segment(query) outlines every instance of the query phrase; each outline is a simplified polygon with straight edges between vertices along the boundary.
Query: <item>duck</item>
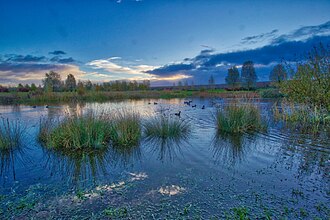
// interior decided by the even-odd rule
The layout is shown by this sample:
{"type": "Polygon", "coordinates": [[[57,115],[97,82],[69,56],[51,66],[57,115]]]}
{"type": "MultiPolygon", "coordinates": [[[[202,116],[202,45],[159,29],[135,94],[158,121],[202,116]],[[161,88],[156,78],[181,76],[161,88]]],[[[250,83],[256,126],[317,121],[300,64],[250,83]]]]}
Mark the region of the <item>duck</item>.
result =
{"type": "Polygon", "coordinates": [[[202,109],[205,109],[205,105],[204,106],[203,104],[202,109]]]}
{"type": "Polygon", "coordinates": [[[154,105],[157,105],[159,103],[155,102],[154,101],[154,105]]]}
{"type": "Polygon", "coordinates": [[[194,108],[198,105],[194,104],[196,105],[192,105],[192,108],[194,108]]]}
{"type": "Polygon", "coordinates": [[[45,108],[49,108],[48,104],[47,106],[46,104],[45,108]]]}
{"type": "Polygon", "coordinates": [[[32,108],[36,108],[36,105],[35,105],[33,106],[32,107],[32,108]]]}
{"type": "Polygon", "coordinates": [[[181,111],[177,112],[179,113],[175,113],[175,115],[180,117],[181,111]]]}

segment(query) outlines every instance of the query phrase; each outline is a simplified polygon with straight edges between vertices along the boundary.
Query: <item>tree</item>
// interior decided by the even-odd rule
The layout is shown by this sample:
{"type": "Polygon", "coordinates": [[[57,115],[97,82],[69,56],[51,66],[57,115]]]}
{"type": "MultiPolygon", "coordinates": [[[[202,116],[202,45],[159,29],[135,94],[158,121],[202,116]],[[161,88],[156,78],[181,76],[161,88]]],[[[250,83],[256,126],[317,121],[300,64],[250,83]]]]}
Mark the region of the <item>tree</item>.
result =
{"type": "Polygon", "coordinates": [[[255,85],[257,80],[257,76],[255,71],[254,64],[252,61],[247,61],[245,62],[244,62],[242,67],[241,74],[241,81],[244,87],[250,90],[250,89],[255,88],[255,85]]]}
{"type": "Polygon", "coordinates": [[[212,87],[210,88],[214,88],[215,80],[212,74],[211,75],[208,82],[210,83],[208,84],[212,87]]]}
{"type": "Polygon", "coordinates": [[[57,92],[61,90],[61,85],[62,85],[61,81],[61,77],[60,74],[53,71],[49,71],[51,72],[45,74],[45,79],[41,82],[43,82],[44,88],[47,92],[57,92]]]}
{"type": "Polygon", "coordinates": [[[77,85],[77,91],[79,95],[84,95],[85,93],[85,88],[83,82],[79,81],[77,85]]]}
{"type": "Polygon", "coordinates": [[[287,95],[289,99],[297,102],[304,103],[311,106],[323,108],[330,112],[330,47],[325,48],[322,44],[318,47],[314,47],[314,49],[309,53],[309,57],[306,61],[298,62],[292,66],[289,65],[286,69],[290,70],[290,72],[293,77],[291,80],[284,81],[280,86],[280,91],[287,95]]]}
{"type": "Polygon", "coordinates": [[[85,84],[85,88],[89,91],[92,90],[93,86],[92,82],[89,80],[88,80],[83,84],[85,84]]]}
{"type": "Polygon", "coordinates": [[[228,74],[226,78],[225,79],[227,84],[233,89],[234,89],[238,88],[240,81],[239,71],[238,70],[236,66],[234,66],[228,69],[228,74]]]}
{"type": "Polygon", "coordinates": [[[281,64],[277,64],[270,73],[269,79],[275,84],[280,84],[287,79],[287,74],[285,69],[283,65],[281,64]]]}
{"type": "Polygon", "coordinates": [[[33,84],[32,82],[31,87],[31,91],[34,92],[37,90],[37,87],[34,82],[33,84]]]}
{"type": "Polygon", "coordinates": [[[65,82],[65,86],[67,90],[71,91],[71,92],[76,90],[76,80],[74,76],[75,75],[70,74],[66,76],[68,77],[67,78],[65,82]]]}

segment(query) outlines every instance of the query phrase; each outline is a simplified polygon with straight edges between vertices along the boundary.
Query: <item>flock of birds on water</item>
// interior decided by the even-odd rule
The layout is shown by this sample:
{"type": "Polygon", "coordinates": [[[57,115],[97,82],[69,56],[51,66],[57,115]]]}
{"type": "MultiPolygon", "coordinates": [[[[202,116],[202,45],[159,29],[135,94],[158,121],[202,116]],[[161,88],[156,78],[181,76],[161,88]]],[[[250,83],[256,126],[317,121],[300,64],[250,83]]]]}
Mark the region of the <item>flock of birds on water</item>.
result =
{"type": "MultiPolygon", "coordinates": [[[[193,107],[191,108],[196,108],[197,106],[196,104],[192,105],[191,106],[192,100],[188,100],[190,101],[184,101],[184,104],[193,107]]],[[[177,112],[179,113],[175,113],[173,114],[179,117],[181,116],[181,111],[177,112]]],[[[202,105],[201,109],[205,109],[205,105],[202,105]]],[[[159,104],[157,102],[153,102],[154,106],[155,105],[159,104]]],[[[33,106],[32,107],[32,108],[36,108],[37,106],[35,105],[33,106]]],[[[49,105],[46,105],[45,108],[49,108],[49,105]]],[[[149,103],[149,105],[153,103],[149,102],[148,105],[149,103]]]]}
{"type": "MultiPolygon", "coordinates": [[[[192,100],[188,100],[190,101],[184,101],[184,104],[193,107],[191,108],[195,108],[198,106],[196,104],[192,105],[191,106],[192,100]]],[[[177,112],[179,113],[174,113],[174,115],[180,117],[181,115],[181,111],[177,112]]],[[[202,105],[201,109],[205,109],[205,105],[202,105]]],[[[156,105],[159,103],[155,102],[152,104],[156,105]]],[[[149,105],[153,103],[149,102],[148,105],[149,103],[149,105]]]]}

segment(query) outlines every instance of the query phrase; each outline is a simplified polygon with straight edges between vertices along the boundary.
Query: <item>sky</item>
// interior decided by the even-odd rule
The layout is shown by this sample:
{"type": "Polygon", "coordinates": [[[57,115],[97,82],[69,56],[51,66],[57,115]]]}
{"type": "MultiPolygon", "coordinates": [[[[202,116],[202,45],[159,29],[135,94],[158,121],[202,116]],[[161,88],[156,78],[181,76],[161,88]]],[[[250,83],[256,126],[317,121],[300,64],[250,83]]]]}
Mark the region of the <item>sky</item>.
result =
{"type": "Polygon", "coordinates": [[[53,70],[60,73],[64,80],[67,74],[74,74],[77,79],[104,82],[115,80],[151,80],[152,86],[171,85],[180,81],[197,84],[207,84],[209,77],[213,75],[217,83],[223,83],[228,69],[234,65],[240,67],[244,61],[251,60],[255,63],[259,81],[266,81],[272,67],[283,60],[303,59],[304,55],[317,43],[330,44],[330,0],[298,1],[274,1],[268,0],[256,1],[186,0],[102,0],[95,1],[67,0],[50,1],[46,0],[19,1],[15,0],[0,0],[0,84],[35,83],[40,84],[46,72],[53,70]]]}

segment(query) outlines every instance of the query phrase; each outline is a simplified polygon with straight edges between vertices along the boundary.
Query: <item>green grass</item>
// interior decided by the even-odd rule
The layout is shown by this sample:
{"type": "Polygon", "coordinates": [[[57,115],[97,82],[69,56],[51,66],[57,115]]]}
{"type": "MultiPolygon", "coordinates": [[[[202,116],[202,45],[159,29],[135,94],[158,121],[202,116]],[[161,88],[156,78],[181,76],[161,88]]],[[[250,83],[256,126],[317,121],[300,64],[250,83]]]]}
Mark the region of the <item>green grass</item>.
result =
{"type": "Polygon", "coordinates": [[[0,150],[4,151],[7,150],[11,150],[19,147],[22,143],[23,138],[25,130],[25,127],[18,121],[11,121],[8,119],[2,118],[0,124],[0,150]]]}
{"type": "Polygon", "coordinates": [[[226,91],[222,89],[204,90],[194,90],[158,90],[136,91],[110,91],[112,92],[102,91],[97,92],[95,91],[88,91],[83,94],[79,94],[76,92],[58,92],[48,93],[44,92],[38,93],[20,92],[0,93],[0,104],[6,104],[21,103],[33,105],[38,104],[60,103],[63,102],[84,101],[99,102],[113,100],[136,99],[141,99],[145,98],[149,99],[156,98],[154,99],[163,98],[167,99],[172,98],[204,97],[220,97],[224,98],[229,97],[229,98],[238,97],[260,97],[256,92],[248,91],[226,91]]]}
{"type": "Polygon", "coordinates": [[[62,121],[46,120],[41,121],[40,127],[39,138],[40,141],[49,148],[60,149],[66,149],[73,150],[80,149],[87,150],[105,148],[109,143],[111,135],[111,123],[109,119],[104,115],[97,116],[93,114],[87,114],[89,115],[77,116],[66,116],[62,121]]]}
{"type": "Polygon", "coordinates": [[[190,124],[185,121],[175,118],[175,119],[161,115],[161,116],[156,117],[151,119],[144,123],[144,133],[147,138],[171,139],[179,139],[188,135],[191,131],[191,129],[190,124]]]}
{"type": "Polygon", "coordinates": [[[299,131],[303,133],[320,134],[318,133],[324,132],[330,134],[330,113],[326,109],[322,109],[317,107],[312,107],[309,105],[305,105],[301,104],[297,105],[291,102],[284,101],[279,104],[275,104],[273,108],[273,113],[276,120],[284,122],[287,127],[292,128],[299,131]]]}
{"type": "Polygon", "coordinates": [[[110,135],[112,143],[114,146],[125,147],[130,147],[138,145],[139,142],[141,137],[141,129],[140,116],[136,113],[131,111],[123,110],[124,111],[120,111],[116,112],[113,118],[113,122],[111,128],[111,135],[110,135]]]}
{"type": "Polygon", "coordinates": [[[262,119],[259,109],[255,105],[248,103],[249,104],[237,103],[232,103],[222,109],[218,110],[216,114],[216,122],[218,133],[240,133],[250,131],[254,131],[261,130],[265,128],[265,124],[262,119]]]}

